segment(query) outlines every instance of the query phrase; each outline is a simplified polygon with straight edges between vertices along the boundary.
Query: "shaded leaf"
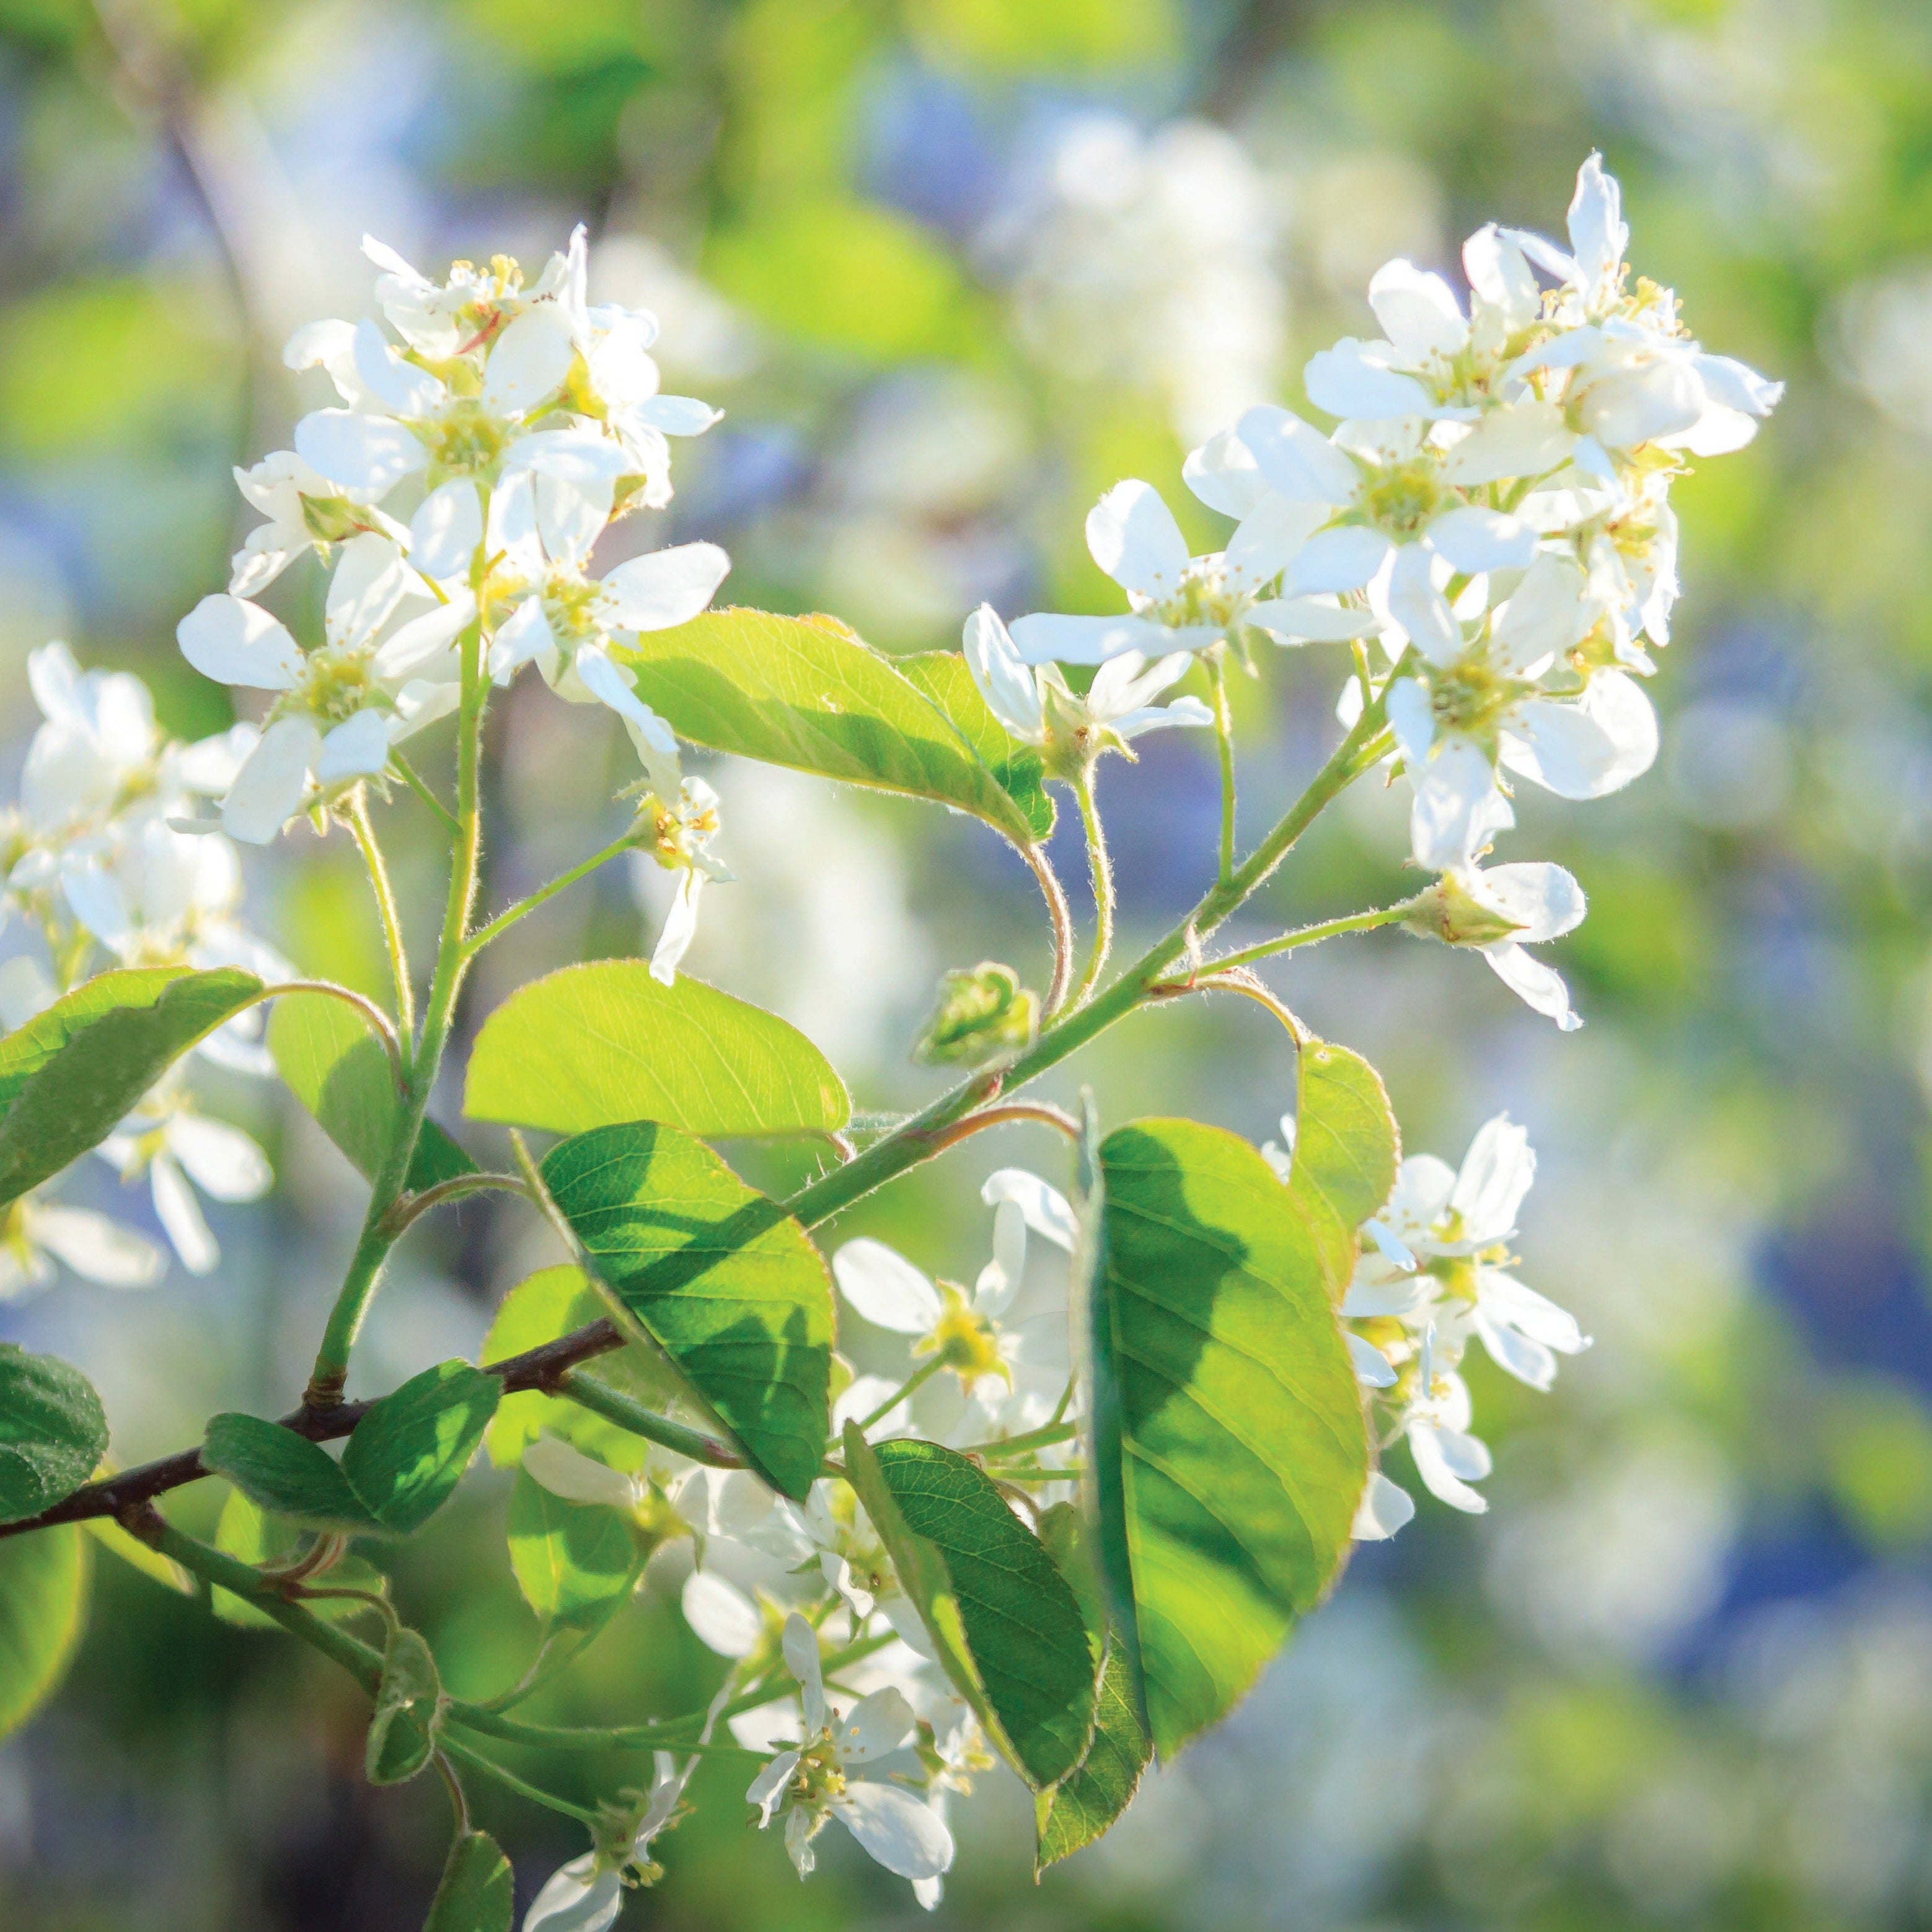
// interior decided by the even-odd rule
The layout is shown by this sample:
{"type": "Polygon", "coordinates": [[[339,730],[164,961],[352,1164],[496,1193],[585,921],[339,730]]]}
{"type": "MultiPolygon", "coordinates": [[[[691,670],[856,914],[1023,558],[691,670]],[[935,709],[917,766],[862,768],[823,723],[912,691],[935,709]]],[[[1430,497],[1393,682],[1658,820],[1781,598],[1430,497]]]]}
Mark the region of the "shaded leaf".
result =
{"type": "Polygon", "coordinates": [[[0,1345],[0,1522],[12,1522],[34,1516],[72,1494],[90,1480],[107,1447],[109,1429],[98,1394],[79,1370],[57,1358],[30,1354],[14,1343],[0,1345]]]}
{"type": "MultiPolygon", "coordinates": [[[[323,994],[296,992],[278,997],[268,1028],[268,1043],[283,1078],[332,1140],[366,1179],[373,1179],[381,1165],[401,1107],[389,1054],[368,1020],[345,1000],[323,994]]],[[[477,1164],[441,1127],[424,1120],[405,1183],[412,1192],[475,1170],[477,1164]]]]}
{"type": "Polygon", "coordinates": [[[700,1137],[752,1136],[838,1130],[850,1119],[850,1099],[837,1074],[812,1042],[778,1017],[682,974],[670,987],[658,982],[644,960],[619,958],[568,967],[522,988],[489,1016],[470,1054],[464,1106],[469,1116],[569,1133],[640,1120],[657,1120],[700,1137]]]}
{"type": "Polygon", "coordinates": [[[848,1423],[844,1437],[848,1473],[890,1553],[946,1672],[1028,1782],[1036,1788],[1052,1784],[1080,1761],[1093,1720],[1096,1669],[1078,1601],[1049,1553],[1018,1519],[982,1468],[959,1454],[932,1443],[902,1439],[869,1446],[855,1424],[848,1423]]]}
{"type": "Polygon", "coordinates": [[[425,1769],[434,1750],[443,1702],[439,1673],[430,1646],[419,1633],[403,1626],[389,1631],[375,1706],[365,1744],[365,1774],[370,1784],[385,1785],[407,1781],[425,1769]]]}
{"type": "Polygon", "coordinates": [[[634,1527],[611,1508],[574,1503],[557,1497],[519,1469],[513,1487],[508,1511],[508,1541],[512,1564],[520,1590],[532,1610],[545,1624],[595,1632],[629,1600],[642,1573],[647,1552],[634,1527]]]}
{"type": "Polygon", "coordinates": [[[827,1432],[833,1319],[830,1280],[824,1262],[795,1219],[746,1185],[704,1144],[656,1123],[602,1128],[560,1143],[542,1163],[544,1184],[619,1306],[662,1349],[709,1412],[736,1439],[758,1472],[783,1494],[802,1500],[820,1468],[827,1432]]]}
{"type": "Polygon", "coordinates": [[[0,1738],[19,1728],[53,1693],[64,1677],[85,1631],[92,1546],[78,1526],[70,1523],[0,1540],[0,1738]]]}
{"type": "Polygon", "coordinates": [[[1029,817],[947,718],[885,658],[835,619],[785,617],[749,609],[710,611],[678,628],[639,634],[635,646],[614,652],[636,671],[638,694],[685,738],[709,747],[851,783],[932,800],[980,818],[1019,846],[1034,842],[1029,817]]]}
{"type": "Polygon", "coordinates": [[[1225,1130],[1181,1120],[1147,1120],[1116,1130],[1101,1146],[1105,1198],[1091,1305],[1094,1369],[1092,1429],[1101,1571],[1122,1647],[1137,1645],[1150,1730],[1158,1749],[1168,1756],[1243,1696],[1300,1616],[1318,1602],[1340,1570],[1369,1467],[1368,1440],[1360,1395],[1325,1284],[1315,1240],[1288,1192],[1255,1148],[1225,1130]]]}
{"type": "Polygon", "coordinates": [[[424,1928],[424,1932],[511,1932],[514,1903],[514,1874],[509,1862],[495,1840],[486,1833],[470,1831],[454,1840],[424,1928]]]}
{"type": "Polygon", "coordinates": [[[262,990],[260,980],[237,969],[224,968],[204,973],[163,968],[110,972],[88,980],[0,1041],[0,1203],[3,1206],[56,1174],[104,1140],[173,1062],[208,1034],[253,1003],[262,990]]]}
{"type": "Polygon", "coordinates": [[[366,1533],[380,1526],[373,1513],[356,1494],[341,1467],[318,1445],[275,1424],[245,1414],[229,1412],[210,1419],[201,1454],[203,1463],[211,1472],[224,1476],[264,1510],[308,1526],[366,1533]]]}
{"type": "Polygon", "coordinates": [[[1053,830],[1057,814],[1054,802],[1044,788],[1044,764],[1039,752],[1012,737],[984,700],[962,654],[952,652],[931,652],[896,657],[893,667],[945,715],[1018,806],[1036,843],[1044,844],[1053,830]]]}
{"type": "Polygon", "coordinates": [[[1288,1186],[1291,1195],[1316,1241],[1330,1294],[1338,1302],[1346,1293],[1354,1268],[1360,1224],[1384,1208],[1394,1184],[1400,1155],[1399,1132],[1383,1084],[1372,1066],[1346,1048],[1311,1039],[1299,1054],[1295,1138],[1288,1186]]]}
{"type": "Polygon", "coordinates": [[[121,1527],[112,1518],[100,1516],[87,1519],[82,1526],[94,1540],[123,1562],[172,1592],[191,1596],[196,1593],[196,1582],[190,1573],[121,1527]]]}
{"type": "Polygon", "coordinates": [[[358,1499],[386,1530],[406,1535],[420,1526],[451,1495],[475,1455],[501,1396],[501,1383],[466,1362],[452,1359],[424,1370],[376,1402],[358,1421],[345,1446],[340,1470],[358,1499]]]}
{"type": "MultiPolygon", "coordinates": [[[[231,1488],[217,1522],[214,1546],[254,1567],[282,1562],[292,1554],[304,1532],[298,1525],[261,1508],[240,1490],[231,1488]]],[[[313,1580],[326,1588],[359,1589],[381,1594],[385,1580],[362,1558],[347,1555],[332,1566],[325,1576],[313,1580]]],[[[278,1630],[281,1628],[257,1606],[218,1586],[212,1591],[212,1606],[216,1615],[231,1624],[251,1628],[278,1630]]],[[[370,1606],[346,1597],[314,1597],[305,1605],[314,1615],[328,1621],[343,1621],[369,1611],[370,1606]]]]}

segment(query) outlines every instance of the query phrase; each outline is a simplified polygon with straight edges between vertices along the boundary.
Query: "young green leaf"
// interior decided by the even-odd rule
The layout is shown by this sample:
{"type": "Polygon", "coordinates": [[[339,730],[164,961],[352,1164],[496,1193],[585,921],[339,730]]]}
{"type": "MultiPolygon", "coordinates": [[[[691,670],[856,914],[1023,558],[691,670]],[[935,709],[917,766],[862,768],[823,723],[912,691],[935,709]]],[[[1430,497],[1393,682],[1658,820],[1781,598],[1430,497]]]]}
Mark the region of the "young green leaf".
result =
{"type": "Polygon", "coordinates": [[[34,1714],[60,1684],[85,1630],[92,1546],[76,1525],[63,1525],[0,1541],[0,1738],[11,1733],[34,1714]]]}
{"type": "Polygon", "coordinates": [[[1309,1227],[1290,1196],[1255,1148],[1225,1130],[1181,1120],[1144,1120],[1114,1131],[1101,1146],[1106,1199],[1091,1310],[1094,1366],[1092,1430],[1102,1572],[1123,1644],[1137,1644],[1151,1734],[1167,1757],[1243,1696],[1299,1616],[1316,1604],[1339,1572],[1369,1468],[1369,1445],[1360,1396],[1309,1227]]]}
{"type": "Polygon", "coordinates": [[[951,722],[886,659],[835,619],[787,617],[744,608],[708,612],[678,628],[640,634],[634,646],[613,653],[636,671],[638,693],[683,737],[698,744],[848,782],[933,800],[980,818],[1019,847],[1031,845],[1036,836],[1028,814],[951,722]]]}
{"type": "Polygon", "coordinates": [[[404,1535],[413,1532],[449,1497],[475,1455],[501,1396],[501,1382],[462,1360],[449,1360],[423,1371],[374,1405],[358,1421],[344,1449],[340,1472],[366,1510],[386,1530],[404,1535]]]}
{"type": "Polygon", "coordinates": [[[613,1508],[569,1502],[550,1493],[520,1468],[516,1477],[508,1509],[508,1543],[512,1568],[526,1601],[544,1624],[594,1633],[632,1598],[648,1554],[636,1528],[613,1508]]]}
{"type": "Polygon", "coordinates": [[[87,1518],[82,1526],[94,1540],[124,1563],[171,1592],[190,1597],[196,1594],[196,1584],[191,1574],[124,1529],[110,1517],[87,1518]]]}
{"type": "MultiPolygon", "coordinates": [[[[281,1076],[328,1136],[366,1179],[373,1178],[383,1161],[401,1105],[389,1056],[369,1021],[346,1001],[317,992],[283,994],[275,1002],[268,1030],[268,1043],[281,1076]]],[[[424,1120],[406,1183],[414,1191],[476,1168],[475,1161],[434,1121],[424,1120]]]]}
{"type": "Polygon", "coordinates": [[[850,1099],[837,1074],[812,1042],[778,1017],[681,973],[670,987],[654,979],[644,960],[620,958],[568,967],[522,988],[488,1017],[468,1064],[464,1106],[468,1116],[569,1134],[638,1120],[656,1120],[701,1137],[754,1136],[836,1130],[850,1119],[850,1099]]]}
{"type": "Polygon", "coordinates": [[[826,1439],[833,1319],[830,1278],[824,1261],[796,1220],[743,1184],[710,1148],[668,1126],[648,1122],[597,1129],[558,1144],[541,1168],[547,1189],[621,1310],[660,1346],[711,1414],[735,1438],[756,1471],[783,1494],[802,1500],[818,1473],[826,1439]]]}
{"type": "Polygon", "coordinates": [[[1040,1539],[1072,1587],[1086,1622],[1090,1646],[1101,1662],[1091,1738],[1080,1763],[1057,1785],[1036,1795],[1036,1874],[1093,1842],[1110,1828],[1133,1798],[1153,1753],[1151,1743],[1136,1707],[1136,1697],[1123,1648],[1108,1641],[1102,1598],[1085,1520],[1074,1506],[1063,1502],[1043,1513],[1040,1539]]]}
{"type": "Polygon", "coordinates": [[[390,1631],[365,1748],[365,1774],[371,1785],[387,1785],[406,1781],[425,1769],[434,1750],[444,1702],[438,1671],[430,1646],[418,1632],[400,1625],[390,1631]]]}
{"type": "Polygon", "coordinates": [[[0,1041],[0,1207],[10,1203],[100,1143],[173,1062],[208,1034],[255,1001],[262,989],[260,980],[239,970],[223,968],[206,972],[157,969],[106,973],[86,982],[0,1041]]]}
{"type": "Polygon", "coordinates": [[[1051,1785],[1079,1762],[1093,1724],[1096,1670],[1077,1599],[1049,1554],[1019,1520],[982,1468],[958,1453],[928,1442],[906,1440],[868,1445],[854,1424],[848,1424],[844,1442],[848,1473],[884,1542],[947,1672],[1028,1782],[1036,1789],[1051,1785]]]}
{"type": "MultiPolygon", "coordinates": [[[[231,1488],[217,1521],[215,1547],[254,1567],[283,1562],[290,1556],[305,1532],[289,1520],[262,1510],[241,1490],[231,1488]]],[[[352,1555],[341,1558],[316,1581],[325,1588],[382,1593],[385,1580],[364,1560],[352,1555]]],[[[278,1630],[281,1628],[256,1606],[218,1586],[211,1594],[214,1613],[226,1622],[247,1628],[278,1630]]],[[[306,1605],[315,1616],[332,1622],[368,1613],[370,1606],[349,1597],[312,1598],[306,1605]]]]}
{"type": "Polygon", "coordinates": [[[212,1472],[224,1476],[263,1509],[309,1526],[366,1533],[380,1527],[374,1513],[358,1498],[340,1466],[316,1444],[275,1424],[248,1414],[230,1412],[211,1418],[202,1451],[202,1462],[212,1472]]]}
{"type": "Polygon", "coordinates": [[[511,1932],[514,1902],[514,1875],[510,1862],[492,1837],[482,1832],[466,1832],[454,1840],[423,1932],[511,1932]]]}
{"type": "MultiPolygon", "coordinates": [[[[486,1432],[485,1447],[491,1462],[499,1467],[516,1467],[529,1443],[545,1433],[556,1436],[628,1474],[642,1467],[650,1452],[646,1442],[573,1401],[530,1389],[504,1395],[486,1432]]],[[[478,1358],[488,1366],[524,1353],[610,1316],[610,1309],[580,1269],[566,1264],[540,1270],[513,1288],[500,1306],[478,1358]]],[[[596,1377],[657,1412],[664,1412],[685,1396],[684,1384],[657,1350],[628,1342],[622,1348],[596,1358],[596,1377]]]]}
{"type": "Polygon", "coordinates": [[[1330,1297],[1338,1302],[1346,1292],[1354,1266],[1360,1224],[1383,1208],[1393,1186],[1400,1156],[1400,1133],[1382,1081],[1372,1065],[1346,1049],[1311,1039],[1299,1054],[1295,1138],[1288,1191],[1316,1241],[1330,1297]]]}
{"type": "Polygon", "coordinates": [[[14,1343],[0,1345],[0,1522],[22,1521],[62,1501],[90,1480],[107,1447],[109,1430],[100,1399],[80,1371],[58,1358],[30,1354],[14,1343]]]}
{"type": "Polygon", "coordinates": [[[1022,809],[1036,842],[1043,845],[1053,830],[1057,814],[1054,802],[1044,788],[1044,766],[1039,752],[1011,736],[980,694],[963,654],[942,650],[896,657],[893,666],[949,719],[1022,809]]]}

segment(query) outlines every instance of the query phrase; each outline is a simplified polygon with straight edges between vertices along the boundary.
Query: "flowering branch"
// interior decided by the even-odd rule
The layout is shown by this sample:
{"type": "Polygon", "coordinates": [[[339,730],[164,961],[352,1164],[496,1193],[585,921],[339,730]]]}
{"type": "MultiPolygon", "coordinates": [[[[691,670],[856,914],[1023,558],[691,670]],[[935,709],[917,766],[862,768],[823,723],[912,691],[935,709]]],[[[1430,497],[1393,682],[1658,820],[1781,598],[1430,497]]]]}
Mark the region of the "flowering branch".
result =
{"type": "Polygon", "coordinates": [[[572,885],[638,844],[638,836],[634,828],[510,906],[468,938],[463,946],[465,959],[472,958],[508,928],[572,885]]]}

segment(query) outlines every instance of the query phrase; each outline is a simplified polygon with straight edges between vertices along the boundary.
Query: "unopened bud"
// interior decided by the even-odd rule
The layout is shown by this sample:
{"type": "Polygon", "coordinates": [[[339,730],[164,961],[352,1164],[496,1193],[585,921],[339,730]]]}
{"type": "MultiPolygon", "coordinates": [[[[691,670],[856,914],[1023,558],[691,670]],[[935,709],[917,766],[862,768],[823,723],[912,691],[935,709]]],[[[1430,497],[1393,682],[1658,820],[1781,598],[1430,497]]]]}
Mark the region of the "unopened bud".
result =
{"type": "Polygon", "coordinates": [[[1036,993],[1022,987],[1016,973],[1003,964],[986,961],[974,968],[950,970],[943,976],[935,1010],[914,1049],[914,1058],[922,1064],[978,1064],[1004,1053],[1020,1050],[1031,1044],[1039,1032],[1040,1002],[1036,993]]]}

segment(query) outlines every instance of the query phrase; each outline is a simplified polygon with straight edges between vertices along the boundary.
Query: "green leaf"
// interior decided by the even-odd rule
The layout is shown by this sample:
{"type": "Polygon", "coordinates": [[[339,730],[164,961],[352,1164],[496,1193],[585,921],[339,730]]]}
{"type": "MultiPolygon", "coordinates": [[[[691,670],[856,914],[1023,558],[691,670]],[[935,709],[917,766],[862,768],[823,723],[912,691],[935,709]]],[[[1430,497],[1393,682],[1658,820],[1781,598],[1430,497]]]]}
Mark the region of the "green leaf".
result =
{"type": "MultiPolygon", "coordinates": [[[[262,1509],[240,1490],[231,1488],[217,1522],[215,1547],[253,1566],[281,1562],[291,1555],[304,1532],[295,1522],[262,1509]]],[[[349,1555],[338,1561],[317,1582],[327,1587],[356,1588],[381,1594],[385,1580],[361,1558],[349,1555]]],[[[212,1590],[212,1604],[216,1615],[230,1623],[247,1628],[276,1630],[281,1628],[255,1605],[218,1586],[212,1590]]],[[[316,1597],[307,1605],[314,1615],[332,1622],[368,1612],[370,1607],[352,1598],[316,1597]]]]}
{"type": "Polygon", "coordinates": [[[88,1518],[82,1526],[95,1540],[128,1566],[171,1591],[183,1595],[194,1595],[196,1586],[194,1578],[185,1569],[126,1531],[110,1517],[88,1518]]]}
{"type": "Polygon", "coordinates": [[[444,1705],[440,1677],[430,1647],[418,1632],[400,1625],[390,1630],[386,1646],[383,1666],[365,1746],[365,1774],[370,1784],[381,1786],[407,1781],[426,1768],[434,1750],[444,1705]]]}
{"type": "Polygon", "coordinates": [[[29,1354],[14,1343],[0,1345],[0,1523],[24,1520],[65,1499],[89,1480],[107,1448],[109,1430],[100,1399],[80,1371],[58,1358],[29,1354]]]}
{"type": "Polygon", "coordinates": [[[1347,1049],[1312,1039],[1303,1046],[1299,1058],[1295,1137],[1288,1190],[1316,1241],[1329,1293],[1339,1304],[1353,1275],[1360,1224],[1383,1208],[1393,1189],[1400,1154],[1399,1132],[1383,1084],[1372,1066],[1347,1049]]]}
{"type": "Polygon", "coordinates": [[[206,1468],[225,1478],[263,1509],[307,1526],[366,1534],[380,1526],[373,1513],[356,1494],[341,1467],[318,1445],[279,1425],[246,1414],[228,1412],[210,1419],[201,1454],[206,1468]]]}
{"type": "Polygon", "coordinates": [[[758,1473],[784,1495],[803,1500],[820,1470],[827,1433],[833,1318],[830,1280],[824,1262],[795,1219],[744,1184],[710,1148],[668,1126],[648,1122],[598,1129],[560,1143],[544,1160],[541,1173],[548,1191],[618,1304],[662,1349],[713,1417],[736,1438],[758,1473]]]}
{"type": "MultiPolygon", "coordinates": [[[[275,1002],[268,1031],[268,1042],[280,1073],[327,1135],[364,1177],[372,1180],[381,1165],[401,1106],[388,1053],[368,1019],[348,1003],[329,994],[300,992],[282,994],[275,1002]]],[[[477,1168],[472,1158],[434,1121],[424,1120],[406,1183],[412,1192],[477,1168]]]]}
{"type": "Polygon", "coordinates": [[[855,1424],[847,1424],[844,1442],[848,1473],[886,1545],[949,1675],[1028,1782],[1036,1789],[1052,1784],[1080,1762],[1093,1722],[1096,1670],[1078,1602],[1050,1554],[1018,1519],[982,1468],[959,1454],[934,1444],[907,1440],[868,1445],[855,1424]]]}
{"type": "MultiPolygon", "coordinates": [[[[528,1444],[548,1432],[629,1474],[642,1468],[650,1454],[650,1444],[573,1401],[531,1390],[504,1394],[485,1436],[485,1448],[498,1467],[517,1467],[528,1444]]],[[[580,1269],[567,1264],[540,1270],[512,1288],[500,1305],[478,1358],[486,1365],[500,1363],[610,1316],[610,1309],[580,1269]]],[[[646,1408],[662,1413],[685,1397],[685,1385],[657,1351],[634,1342],[595,1359],[596,1379],[634,1397],[646,1408]]]]}
{"type": "Polygon", "coordinates": [[[1168,1757],[1244,1696],[1298,1618],[1318,1602],[1340,1569],[1370,1462],[1361,1400],[1307,1222],[1256,1149],[1225,1130],[1181,1120],[1144,1120],[1117,1130],[1101,1146],[1105,1202],[1092,1280],[1093,1444],[1102,1573],[1124,1649],[1137,1646],[1151,1735],[1168,1757]]]}
{"type": "Polygon", "coordinates": [[[0,1540],[0,1738],[10,1734],[28,1720],[58,1687],[85,1632],[92,1546],[76,1525],[64,1525],[0,1540]]]}
{"type": "Polygon", "coordinates": [[[956,652],[931,652],[896,657],[893,666],[949,719],[1022,809],[1036,842],[1043,845],[1053,830],[1057,814],[1054,802],[1044,788],[1044,766],[1040,752],[1012,736],[981,695],[964,656],[956,652]]]}
{"type": "Polygon", "coordinates": [[[340,1471],[356,1496],[384,1529],[406,1535],[418,1528],[452,1494],[474,1456],[501,1397],[501,1383],[464,1361],[452,1359],[424,1370],[376,1402],[358,1422],[345,1447],[340,1471]]]}
{"type": "Polygon", "coordinates": [[[1130,1803],[1153,1753],[1151,1742],[1138,1714],[1131,1673],[1121,1648],[1109,1642],[1102,1598],[1084,1520],[1074,1506],[1063,1502],[1044,1512],[1040,1538],[1079,1599],[1091,1649],[1102,1659],[1095,1703],[1095,1720],[1091,1738],[1080,1763],[1057,1786],[1036,1794],[1036,1874],[1102,1837],[1130,1803]]]}
{"type": "Polygon", "coordinates": [[[454,1840],[424,1928],[424,1932],[510,1932],[514,1911],[514,1876],[511,1864],[495,1840],[485,1832],[469,1831],[454,1840]]]}
{"type": "Polygon", "coordinates": [[[468,1116],[568,1134],[638,1120],[661,1120],[688,1134],[712,1138],[835,1131],[850,1120],[850,1099],[836,1071],[805,1036],[776,1016],[681,974],[671,987],[657,982],[642,960],[620,958],[568,967],[522,988],[488,1017],[472,1051],[464,1104],[468,1116]]]}
{"type": "Polygon", "coordinates": [[[642,1573],[647,1552],[634,1527],[614,1508],[570,1502],[555,1496],[519,1469],[509,1504],[508,1538],[511,1564],[525,1600],[544,1624],[595,1632],[629,1600],[642,1573]]]}
{"type": "Polygon", "coordinates": [[[683,737],[701,745],[850,783],[932,800],[980,818],[1022,848],[1035,842],[1029,817],[952,724],[891,664],[833,618],[791,618],[744,608],[708,612],[678,628],[639,634],[635,646],[613,652],[636,672],[638,693],[683,737]]]}
{"type": "Polygon", "coordinates": [[[170,968],[110,972],[86,982],[0,1041],[0,1205],[10,1203],[100,1143],[175,1060],[209,1032],[255,1001],[262,983],[251,974],[228,968],[202,973],[170,968]]]}

